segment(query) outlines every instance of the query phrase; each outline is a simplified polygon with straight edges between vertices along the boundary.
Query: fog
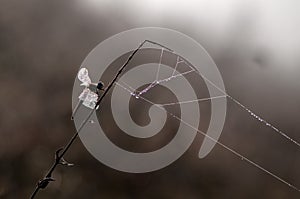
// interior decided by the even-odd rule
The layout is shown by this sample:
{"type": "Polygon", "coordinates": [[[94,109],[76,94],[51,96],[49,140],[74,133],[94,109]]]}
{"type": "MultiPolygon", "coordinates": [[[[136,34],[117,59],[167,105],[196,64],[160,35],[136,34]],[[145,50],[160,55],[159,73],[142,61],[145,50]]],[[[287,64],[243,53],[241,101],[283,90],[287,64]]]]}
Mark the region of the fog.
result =
{"type": "MultiPolygon", "coordinates": [[[[142,1],[75,0],[41,0],[0,0],[0,82],[1,86],[0,99],[0,198],[28,198],[38,181],[45,173],[52,163],[55,150],[65,144],[75,131],[74,123],[70,121],[72,88],[76,74],[83,60],[92,49],[103,40],[122,31],[137,27],[155,26],[173,29],[188,35],[203,45],[216,63],[223,78],[227,93],[233,96],[249,108],[299,142],[300,92],[300,60],[298,55],[300,46],[300,21],[299,2],[295,0],[288,1],[270,0],[264,1],[212,0],[170,1],[146,0],[142,1]]],[[[299,198],[299,193],[218,146],[204,159],[199,159],[197,155],[203,136],[199,135],[190,148],[178,161],[159,171],[143,174],[130,174],[119,172],[105,166],[92,157],[78,139],[65,158],[76,165],[71,168],[59,167],[54,174],[56,181],[40,192],[37,198],[273,198],[299,198]]],[[[300,168],[299,148],[256,120],[232,101],[228,101],[228,109],[226,123],[220,141],[263,166],[294,185],[300,188],[300,168]]]]}

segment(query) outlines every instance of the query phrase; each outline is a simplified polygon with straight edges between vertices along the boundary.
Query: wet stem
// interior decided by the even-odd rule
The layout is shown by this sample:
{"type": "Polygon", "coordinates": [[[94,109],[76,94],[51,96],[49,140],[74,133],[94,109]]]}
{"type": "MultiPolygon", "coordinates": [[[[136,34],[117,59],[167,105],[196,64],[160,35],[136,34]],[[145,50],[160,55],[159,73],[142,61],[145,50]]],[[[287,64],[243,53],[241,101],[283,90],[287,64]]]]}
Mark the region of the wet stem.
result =
{"type": "Polygon", "coordinates": [[[52,178],[52,174],[58,165],[62,165],[70,167],[74,165],[65,161],[63,157],[77,138],[79,133],[89,120],[92,115],[96,109],[98,109],[99,106],[101,102],[117,80],[120,75],[124,69],[129,63],[134,56],[141,48],[144,44],[148,42],[149,43],[160,46],[170,51],[173,51],[168,48],[157,43],[149,40],[144,40],[129,56],[125,62],[115,75],[113,79],[108,85],[101,96],[98,96],[98,99],[94,109],[92,109],[86,118],[79,127],[77,131],[71,138],[67,144],[63,147],[58,149],[55,153],[55,159],[53,164],[48,171],[44,178],[40,180],[32,193],[30,199],[34,199],[40,189],[45,189],[51,181],[56,181],[52,178]]]}

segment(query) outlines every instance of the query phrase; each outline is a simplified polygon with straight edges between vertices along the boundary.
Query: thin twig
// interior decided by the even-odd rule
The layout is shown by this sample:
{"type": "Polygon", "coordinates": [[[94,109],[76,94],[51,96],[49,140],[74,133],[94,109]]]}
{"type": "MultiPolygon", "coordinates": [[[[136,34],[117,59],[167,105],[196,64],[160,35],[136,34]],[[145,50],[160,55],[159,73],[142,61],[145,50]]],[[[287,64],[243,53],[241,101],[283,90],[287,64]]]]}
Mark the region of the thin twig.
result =
{"type": "Polygon", "coordinates": [[[104,91],[104,92],[98,100],[96,104],[94,109],[92,109],[86,118],[79,127],[77,131],[63,148],[58,149],[55,154],[55,160],[53,164],[48,171],[44,178],[39,181],[35,189],[31,195],[30,199],[34,199],[39,190],[42,189],[46,188],[50,182],[55,180],[51,177],[53,172],[59,164],[70,166],[73,165],[68,163],[62,158],[69,149],[78,136],[79,133],[85,125],[89,120],[91,116],[98,107],[112,86],[117,80],[119,76],[134,56],[141,48],[147,42],[164,48],[172,52],[172,50],[158,43],[148,40],[144,40],[129,56],[125,62],[116,74],[112,80],[104,91]]]}
{"type": "MultiPolygon", "coordinates": [[[[49,183],[55,180],[52,178],[52,174],[58,164],[70,166],[73,165],[68,163],[62,158],[69,149],[75,140],[82,129],[89,120],[91,116],[94,112],[99,106],[101,102],[118,78],[124,69],[129,63],[133,57],[142,46],[147,42],[161,47],[169,51],[174,53],[174,51],[158,43],[148,40],[144,40],[129,56],[125,62],[116,74],[105,90],[103,94],[99,98],[94,108],[90,112],[86,118],[82,123],[75,134],[72,137],[68,143],[64,147],[57,150],[55,154],[55,161],[50,169],[43,179],[39,181],[34,191],[31,196],[31,199],[35,197],[39,190],[46,188],[49,183]]],[[[279,133],[286,138],[298,145],[298,143],[282,132],[256,115],[249,109],[234,98],[229,95],[224,91],[200,73],[198,72],[202,77],[216,88],[222,92],[234,102],[240,106],[245,110],[249,112],[249,113],[260,121],[263,121],[266,125],[271,127],[274,130],[279,133]]],[[[300,189],[284,180],[271,172],[265,169],[259,165],[255,163],[221,143],[217,141],[216,142],[223,147],[244,160],[245,160],[252,165],[260,169],[280,181],[296,190],[300,192],[300,189]]],[[[183,61],[185,63],[189,66],[189,64],[179,55],[178,55],[183,61]]],[[[211,138],[207,134],[206,137],[211,138]]],[[[142,96],[141,98],[145,100],[142,96]]],[[[201,134],[205,135],[202,132],[201,134]]]]}

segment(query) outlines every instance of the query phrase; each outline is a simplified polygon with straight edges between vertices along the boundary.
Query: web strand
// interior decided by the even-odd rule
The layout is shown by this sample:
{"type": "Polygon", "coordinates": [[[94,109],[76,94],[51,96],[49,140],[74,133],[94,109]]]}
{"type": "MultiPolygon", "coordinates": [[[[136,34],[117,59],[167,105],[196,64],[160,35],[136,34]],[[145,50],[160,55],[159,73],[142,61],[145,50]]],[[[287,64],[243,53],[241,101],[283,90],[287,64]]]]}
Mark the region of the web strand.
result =
{"type": "Polygon", "coordinates": [[[262,123],[273,130],[274,131],[292,143],[300,147],[300,143],[297,141],[293,139],[285,133],[261,117],[240,102],[236,99],[230,95],[220,88],[207,78],[201,73],[198,71],[194,71],[196,72],[204,79],[221,92],[225,95],[232,101],[240,107],[247,112],[254,118],[258,121],[262,123]]]}
{"type": "Polygon", "coordinates": [[[196,70],[192,69],[194,70],[187,71],[176,75],[173,75],[167,78],[160,80],[156,80],[154,81],[148,86],[137,94],[134,94],[135,97],[138,98],[143,94],[144,94],[157,85],[161,84],[162,83],[167,82],[175,78],[183,76],[190,73],[194,72],[196,70]]]}
{"type": "MultiPolygon", "coordinates": [[[[252,117],[265,125],[270,128],[288,141],[294,144],[299,147],[300,147],[300,143],[294,139],[289,136],[289,135],[278,128],[274,125],[270,123],[244,105],[225,91],[219,87],[202,74],[200,71],[196,70],[180,56],[173,51],[169,51],[172,53],[177,56],[176,63],[174,70],[171,76],[168,78],[162,80],[158,80],[161,62],[164,48],[163,47],[161,52],[160,59],[160,60],[156,76],[156,80],[145,89],[136,95],[134,97],[138,98],[143,94],[147,92],[152,88],[161,83],[168,81],[177,77],[185,75],[189,73],[194,72],[198,73],[203,79],[217,89],[226,96],[233,102],[236,104],[245,111],[252,117]],[[177,67],[179,63],[183,63],[191,69],[190,71],[182,73],[175,75],[175,67],[177,70],[177,67]]],[[[177,102],[180,103],[182,102],[177,102]]]]}
{"type": "MultiPolygon", "coordinates": [[[[245,161],[249,164],[259,169],[272,177],[286,185],[299,192],[300,192],[300,189],[294,185],[288,182],[282,178],[270,171],[261,166],[257,163],[251,160],[245,156],[236,151],[224,144],[219,141],[208,135],[202,131],[186,122],[177,116],[171,113],[158,104],[156,104],[153,102],[143,97],[139,97],[143,100],[165,111],[170,115],[178,120],[187,126],[195,130],[199,133],[205,137],[209,138],[212,141],[216,143],[220,146],[233,154],[243,161],[245,161]]],[[[127,88],[121,84],[120,85],[117,81],[116,84],[116,85],[122,88],[131,94],[134,90],[131,87],[127,88]]],[[[128,84],[125,85],[129,86],[128,84]]]]}
{"type": "Polygon", "coordinates": [[[220,146],[233,154],[242,160],[266,173],[277,180],[299,192],[300,192],[300,189],[267,169],[266,169],[255,162],[224,144],[196,128],[170,112],[166,111],[163,107],[172,105],[190,103],[216,99],[227,97],[233,102],[248,113],[249,113],[251,117],[262,123],[292,143],[300,147],[300,144],[285,133],[259,116],[240,102],[225,91],[219,87],[207,78],[199,71],[195,70],[191,65],[173,51],[173,52],[177,57],[175,66],[171,76],[162,80],[158,80],[160,69],[161,62],[163,54],[163,48],[162,50],[159,63],[155,81],[154,81],[147,87],[143,90],[137,94],[133,93],[136,91],[132,87],[125,82],[121,82],[127,86],[126,87],[116,82],[116,85],[124,89],[128,92],[133,96],[140,98],[149,103],[159,108],[163,109],[169,114],[175,118],[204,136],[216,143],[220,146]],[[196,72],[207,82],[220,91],[223,95],[206,98],[184,101],[162,104],[156,104],[149,100],[143,97],[142,94],[144,94],[157,85],[185,75],[192,72],[196,72]],[[192,70],[186,72],[175,75],[179,63],[183,63],[182,62],[192,70]]]}
{"type": "Polygon", "coordinates": [[[160,104],[160,106],[168,106],[172,105],[183,104],[197,102],[206,101],[216,99],[228,97],[226,95],[222,95],[220,96],[211,97],[205,98],[200,98],[195,100],[183,101],[171,103],[160,104]]]}
{"type": "Polygon", "coordinates": [[[171,76],[175,76],[174,75],[177,69],[178,65],[178,64],[183,62],[183,60],[180,60],[180,57],[178,55],[177,58],[175,66],[173,72],[171,76]]]}
{"type": "Polygon", "coordinates": [[[163,56],[164,48],[161,48],[161,54],[160,55],[158,67],[156,75],[156,82],[158,80],[159,76],[160,69],[161,65],[162,58],[163,56]]]}

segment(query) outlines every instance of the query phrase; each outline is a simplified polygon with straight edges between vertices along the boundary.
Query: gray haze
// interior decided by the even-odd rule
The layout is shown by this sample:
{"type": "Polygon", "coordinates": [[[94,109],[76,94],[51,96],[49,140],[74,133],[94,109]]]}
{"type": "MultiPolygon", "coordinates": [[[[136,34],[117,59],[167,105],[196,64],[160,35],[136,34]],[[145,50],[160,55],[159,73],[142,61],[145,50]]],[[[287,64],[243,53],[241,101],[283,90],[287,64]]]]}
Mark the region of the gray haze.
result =
{"type": "MultiPolygon", "coordinates": [[[[71,113],[71,96],[74,79],[80,65],[88,53],[100,42],[112,35],[130,28],[148,26],[159,26],[178,30],[192,37],[204,46],[215,61],[222,75],[227,92],[271,123],[284,131],[296,140],[300,140],[299,128],[300,108],[300,61],[299,57],[300,39],[300,4],[297,0],[285,1],[259,1],[217,0],[167,1],[149,0],[142,1],[74,0],[22,0],[0,0],[0,7],[0,137],[0,198],[28,198],[36,183],[43,175],[52,163],[54,151],[65,143],[72,135],[75,129],[70,117],[71,113]]],[[[54,175],[56,181],[38,194],[39,198],[182,198],[271,198],[299,198],[299,193],[245,162],[218,146],[204,159],[198,159],[197,154],[203,137],[199,135],[188,152],[172,165],[158,172],[137,175],[118,172],[106,167],[93,158],[78,140],[67,154],[66,159],[76,164],[73,168],[58,168],[54,175]]],[[[297,147],[251,117],[229,100],[228,107],[228,116],[220,141],[260,164],[296,186],[300,187],[300,151],[297,147]]],[[[116,129],[111,124],[110,129],[116,129]]]]}

